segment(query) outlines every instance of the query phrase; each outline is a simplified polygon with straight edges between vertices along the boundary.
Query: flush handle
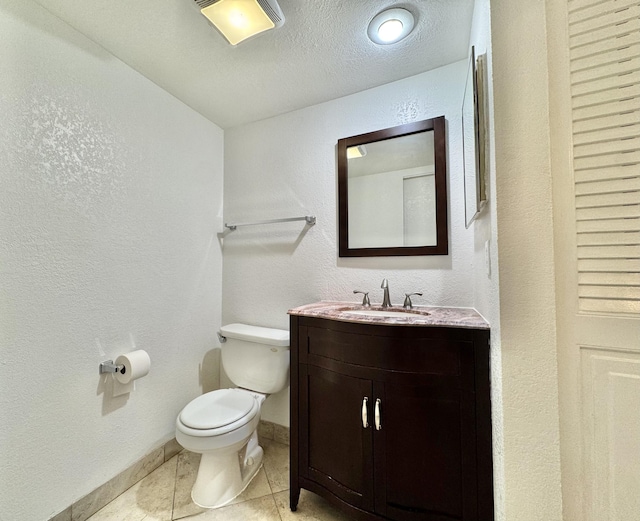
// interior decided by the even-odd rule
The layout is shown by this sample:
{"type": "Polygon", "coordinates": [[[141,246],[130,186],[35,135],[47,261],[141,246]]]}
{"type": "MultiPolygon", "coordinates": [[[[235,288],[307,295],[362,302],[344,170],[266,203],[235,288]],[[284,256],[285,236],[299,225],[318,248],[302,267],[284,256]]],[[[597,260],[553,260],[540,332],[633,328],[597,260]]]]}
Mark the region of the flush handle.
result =
{"type": "Polygon", "coordinates": [[[368,397],[364,397],[362,403],[361,415],[363,428],[367,428],[369,427],[368,420],[368,397]]]}
{"type": "Polygon", "coordinates": [[[375,426],[376,430],[381,430],[382,426],[381,423],[381,410],[380,412],[381,401],[380,399],[376,399],[375,408],[375,417],[374,415],[375,426]]]}

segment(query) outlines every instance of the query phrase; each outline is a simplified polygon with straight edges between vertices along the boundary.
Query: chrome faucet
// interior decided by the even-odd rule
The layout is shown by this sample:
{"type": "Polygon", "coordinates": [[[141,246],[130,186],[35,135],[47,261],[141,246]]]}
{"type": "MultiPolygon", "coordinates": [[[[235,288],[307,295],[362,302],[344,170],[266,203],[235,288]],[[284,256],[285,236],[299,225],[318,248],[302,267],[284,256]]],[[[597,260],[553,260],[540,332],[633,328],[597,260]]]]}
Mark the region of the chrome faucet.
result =
{"type": "Polygon", "coordinates": [[[405,296],[405,300],[403,306],[405,309],[409,309],[409,310],[413,308],[413,305],[411,300],[411,296],[416,295],[421,296],[424,294],[420,292],[416,292],[414,293],[406,293],[405,296]]]}
{"type": "Polygon", "coordinates": [[[391,300],[390,302],[389,290],[388,281],[385,277],[382,282],[381,287],[384,290],[382,306],[383,308],[392,307],[391,300]]]}

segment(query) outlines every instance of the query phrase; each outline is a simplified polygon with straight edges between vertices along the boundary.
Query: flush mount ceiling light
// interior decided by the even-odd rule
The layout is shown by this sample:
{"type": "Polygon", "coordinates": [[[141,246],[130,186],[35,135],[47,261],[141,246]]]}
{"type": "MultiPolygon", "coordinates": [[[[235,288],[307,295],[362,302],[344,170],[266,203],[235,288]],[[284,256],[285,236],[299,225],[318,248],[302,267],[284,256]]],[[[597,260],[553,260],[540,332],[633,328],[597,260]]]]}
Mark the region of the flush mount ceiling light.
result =
{"type": "Polygon", "coordinates": [[[276,0],[195,0],[204,15],[228,41],[231,45],[235,45],[251,37],[284,24],[284,16],[276,0]]]}
{"type": "Polygon", "coordinates": [[[408,10],[401,8],[393,8],[381,12],[372,19],[368,27],[368,37],[375,43],[382,45],[392,44],[398,42],[408,36],[411,32],[414,26],[414,17],[408,10]]]}

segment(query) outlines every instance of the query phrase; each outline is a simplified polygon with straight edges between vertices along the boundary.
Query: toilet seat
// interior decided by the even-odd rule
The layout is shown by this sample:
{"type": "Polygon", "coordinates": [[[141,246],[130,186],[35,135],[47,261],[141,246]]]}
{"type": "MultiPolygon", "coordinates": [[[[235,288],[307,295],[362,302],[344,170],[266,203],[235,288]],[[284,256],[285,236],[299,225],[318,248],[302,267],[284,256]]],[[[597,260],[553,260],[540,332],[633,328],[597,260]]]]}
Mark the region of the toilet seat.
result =
{"type": "Polygon", "coordinates": [[[218,436],[235,430],[249,423],[258,413],[260,409],[260,405],[253,395],[247,391],[239,389],[221,389],[204,394],[194,399],[181,411],[177,422],[183,432],[195,436],[218,436]]]}

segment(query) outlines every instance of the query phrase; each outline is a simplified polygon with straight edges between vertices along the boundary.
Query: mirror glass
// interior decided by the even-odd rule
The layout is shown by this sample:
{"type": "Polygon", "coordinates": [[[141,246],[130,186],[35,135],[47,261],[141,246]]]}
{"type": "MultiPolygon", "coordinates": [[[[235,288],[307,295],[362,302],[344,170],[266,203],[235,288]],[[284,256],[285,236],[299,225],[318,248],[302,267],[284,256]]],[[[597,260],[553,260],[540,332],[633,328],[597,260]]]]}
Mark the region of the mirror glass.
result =
{"type": "Polygon", "coordinates": [[[486,202],[485,179],[484,128],[484,91],[483,56],[476,58],[474,46],[472,48],[467,73],[467,77],[462,106],[462,118],[464,169],[465,222],[467,229],[480,213],[486,202]]]}
{"type": "Polygon", "coordinates": [[[446,176],[445,124],[444,116],[338,140],[339,219],[340,223],[339,256],[427,255],[447,254],[446,176]]]}

